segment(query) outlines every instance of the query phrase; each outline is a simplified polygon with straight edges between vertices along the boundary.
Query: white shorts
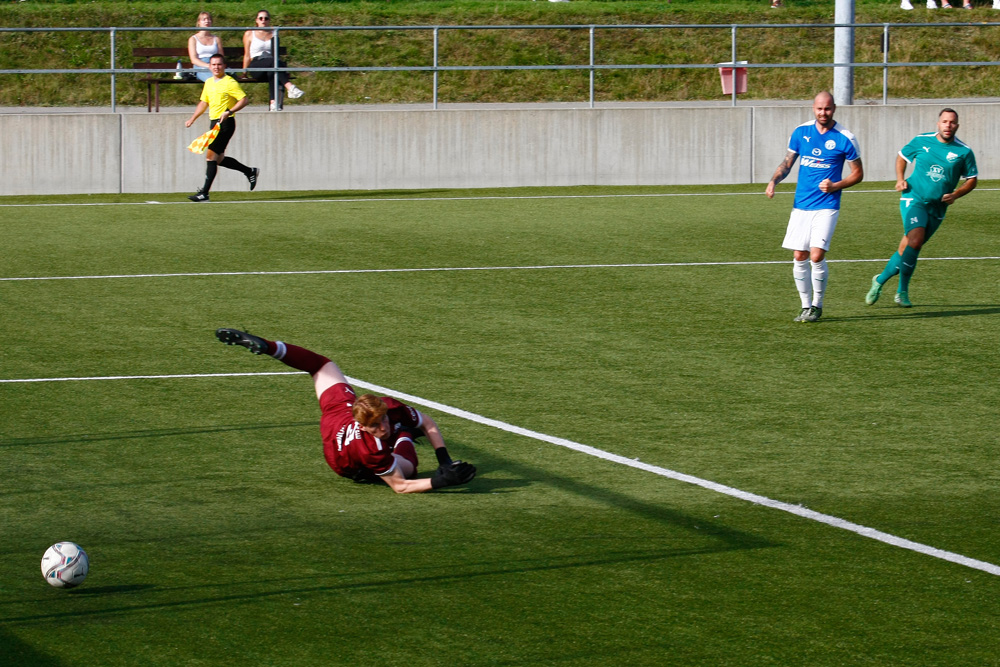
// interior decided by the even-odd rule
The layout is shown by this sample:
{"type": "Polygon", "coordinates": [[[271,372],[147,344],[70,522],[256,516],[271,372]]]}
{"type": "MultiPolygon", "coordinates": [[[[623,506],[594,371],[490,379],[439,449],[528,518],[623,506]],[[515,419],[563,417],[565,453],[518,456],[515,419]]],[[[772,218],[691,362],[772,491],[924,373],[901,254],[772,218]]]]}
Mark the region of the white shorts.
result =
{"type": "Polygon", "coordinates": [[[793,208],[790,217],[782,247],[790,250],[807,251],[814,246],[827,252],[839,217],[839,210],[834,209],[812,210],[802,210],[793,208]]]}

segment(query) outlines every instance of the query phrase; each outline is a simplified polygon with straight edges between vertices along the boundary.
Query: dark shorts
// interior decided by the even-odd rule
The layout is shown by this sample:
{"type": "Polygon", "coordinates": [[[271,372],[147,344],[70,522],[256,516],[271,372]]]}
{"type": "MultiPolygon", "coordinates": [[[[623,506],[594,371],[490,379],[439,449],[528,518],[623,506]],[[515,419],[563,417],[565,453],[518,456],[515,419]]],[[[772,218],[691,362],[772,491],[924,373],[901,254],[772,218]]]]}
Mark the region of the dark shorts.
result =
{"type": "MultiPolygon", "coordinates": [[[[217,154],[223,154],[227,148],[228,144],[234,133],[236,128],[235,119],[230,115],[226,120],[221,123],[219,134],[217,136],[207,148],[217,154]]],[[[220,122],[218,119],[211,120],[210,129],[220,122]]]]}

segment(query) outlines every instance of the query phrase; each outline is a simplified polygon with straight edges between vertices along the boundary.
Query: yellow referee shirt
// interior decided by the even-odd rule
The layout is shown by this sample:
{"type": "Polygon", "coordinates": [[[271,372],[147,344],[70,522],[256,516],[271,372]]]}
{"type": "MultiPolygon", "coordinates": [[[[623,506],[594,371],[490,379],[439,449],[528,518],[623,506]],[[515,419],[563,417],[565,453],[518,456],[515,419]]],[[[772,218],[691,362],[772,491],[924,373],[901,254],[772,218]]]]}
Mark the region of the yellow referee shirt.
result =
{"type": "Polygon", "coordinates": [[[212,77],[206,81],[200,99],[209,105],[209,116],[211,120],[218,119],[223,112],[233,107],[237,101],[245,97],[245,93],[236,81],[229,74],[219,79],[212,77]]]}

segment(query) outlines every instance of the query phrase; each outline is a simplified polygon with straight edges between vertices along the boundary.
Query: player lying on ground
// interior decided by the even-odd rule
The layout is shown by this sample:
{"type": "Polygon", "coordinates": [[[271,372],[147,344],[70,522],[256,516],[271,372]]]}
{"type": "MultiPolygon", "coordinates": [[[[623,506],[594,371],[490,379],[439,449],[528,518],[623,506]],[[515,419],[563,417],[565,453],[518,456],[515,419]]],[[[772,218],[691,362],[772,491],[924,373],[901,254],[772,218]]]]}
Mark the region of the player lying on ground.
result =
{"type": "Polygon", "coordinates": [[[392,398],[367,394],[357,397],[339,367],[328,358],[298,346],[267,340],[239,330],[222,328],[216,331],[217,338],[226,345],[241,345],[255,354],[267,354],[298,370],[308,372],[312,377],[322,413],[320,425],[326,461],[337,474],[360,483],[384,482],[398,493],[413,493],[468,483],[475,477],[476,468],[469,463],[451,460],[437,425],[432,418],[392,398]],[[431,478],[416,478],[418,461],[413,440],[425,435],[434,449],[440,467],[431,478]]]}

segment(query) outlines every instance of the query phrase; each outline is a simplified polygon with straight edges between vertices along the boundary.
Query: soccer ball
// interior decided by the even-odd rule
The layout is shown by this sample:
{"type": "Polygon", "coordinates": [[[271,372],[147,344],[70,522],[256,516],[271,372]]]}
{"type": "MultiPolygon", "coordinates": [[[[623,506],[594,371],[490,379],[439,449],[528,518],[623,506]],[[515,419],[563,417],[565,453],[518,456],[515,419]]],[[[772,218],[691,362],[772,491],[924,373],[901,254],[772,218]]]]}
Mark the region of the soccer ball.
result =
{"type": "Polygon", "coordinates": [[[41,563],[41,571],[46,581],[52,586],[62,588],[70,588],[80,585],[86,579],[89,569],[89,560],[85,551],[78,545],[72,542],[59,542],[48,548],[42,558],[41,563]]]}

